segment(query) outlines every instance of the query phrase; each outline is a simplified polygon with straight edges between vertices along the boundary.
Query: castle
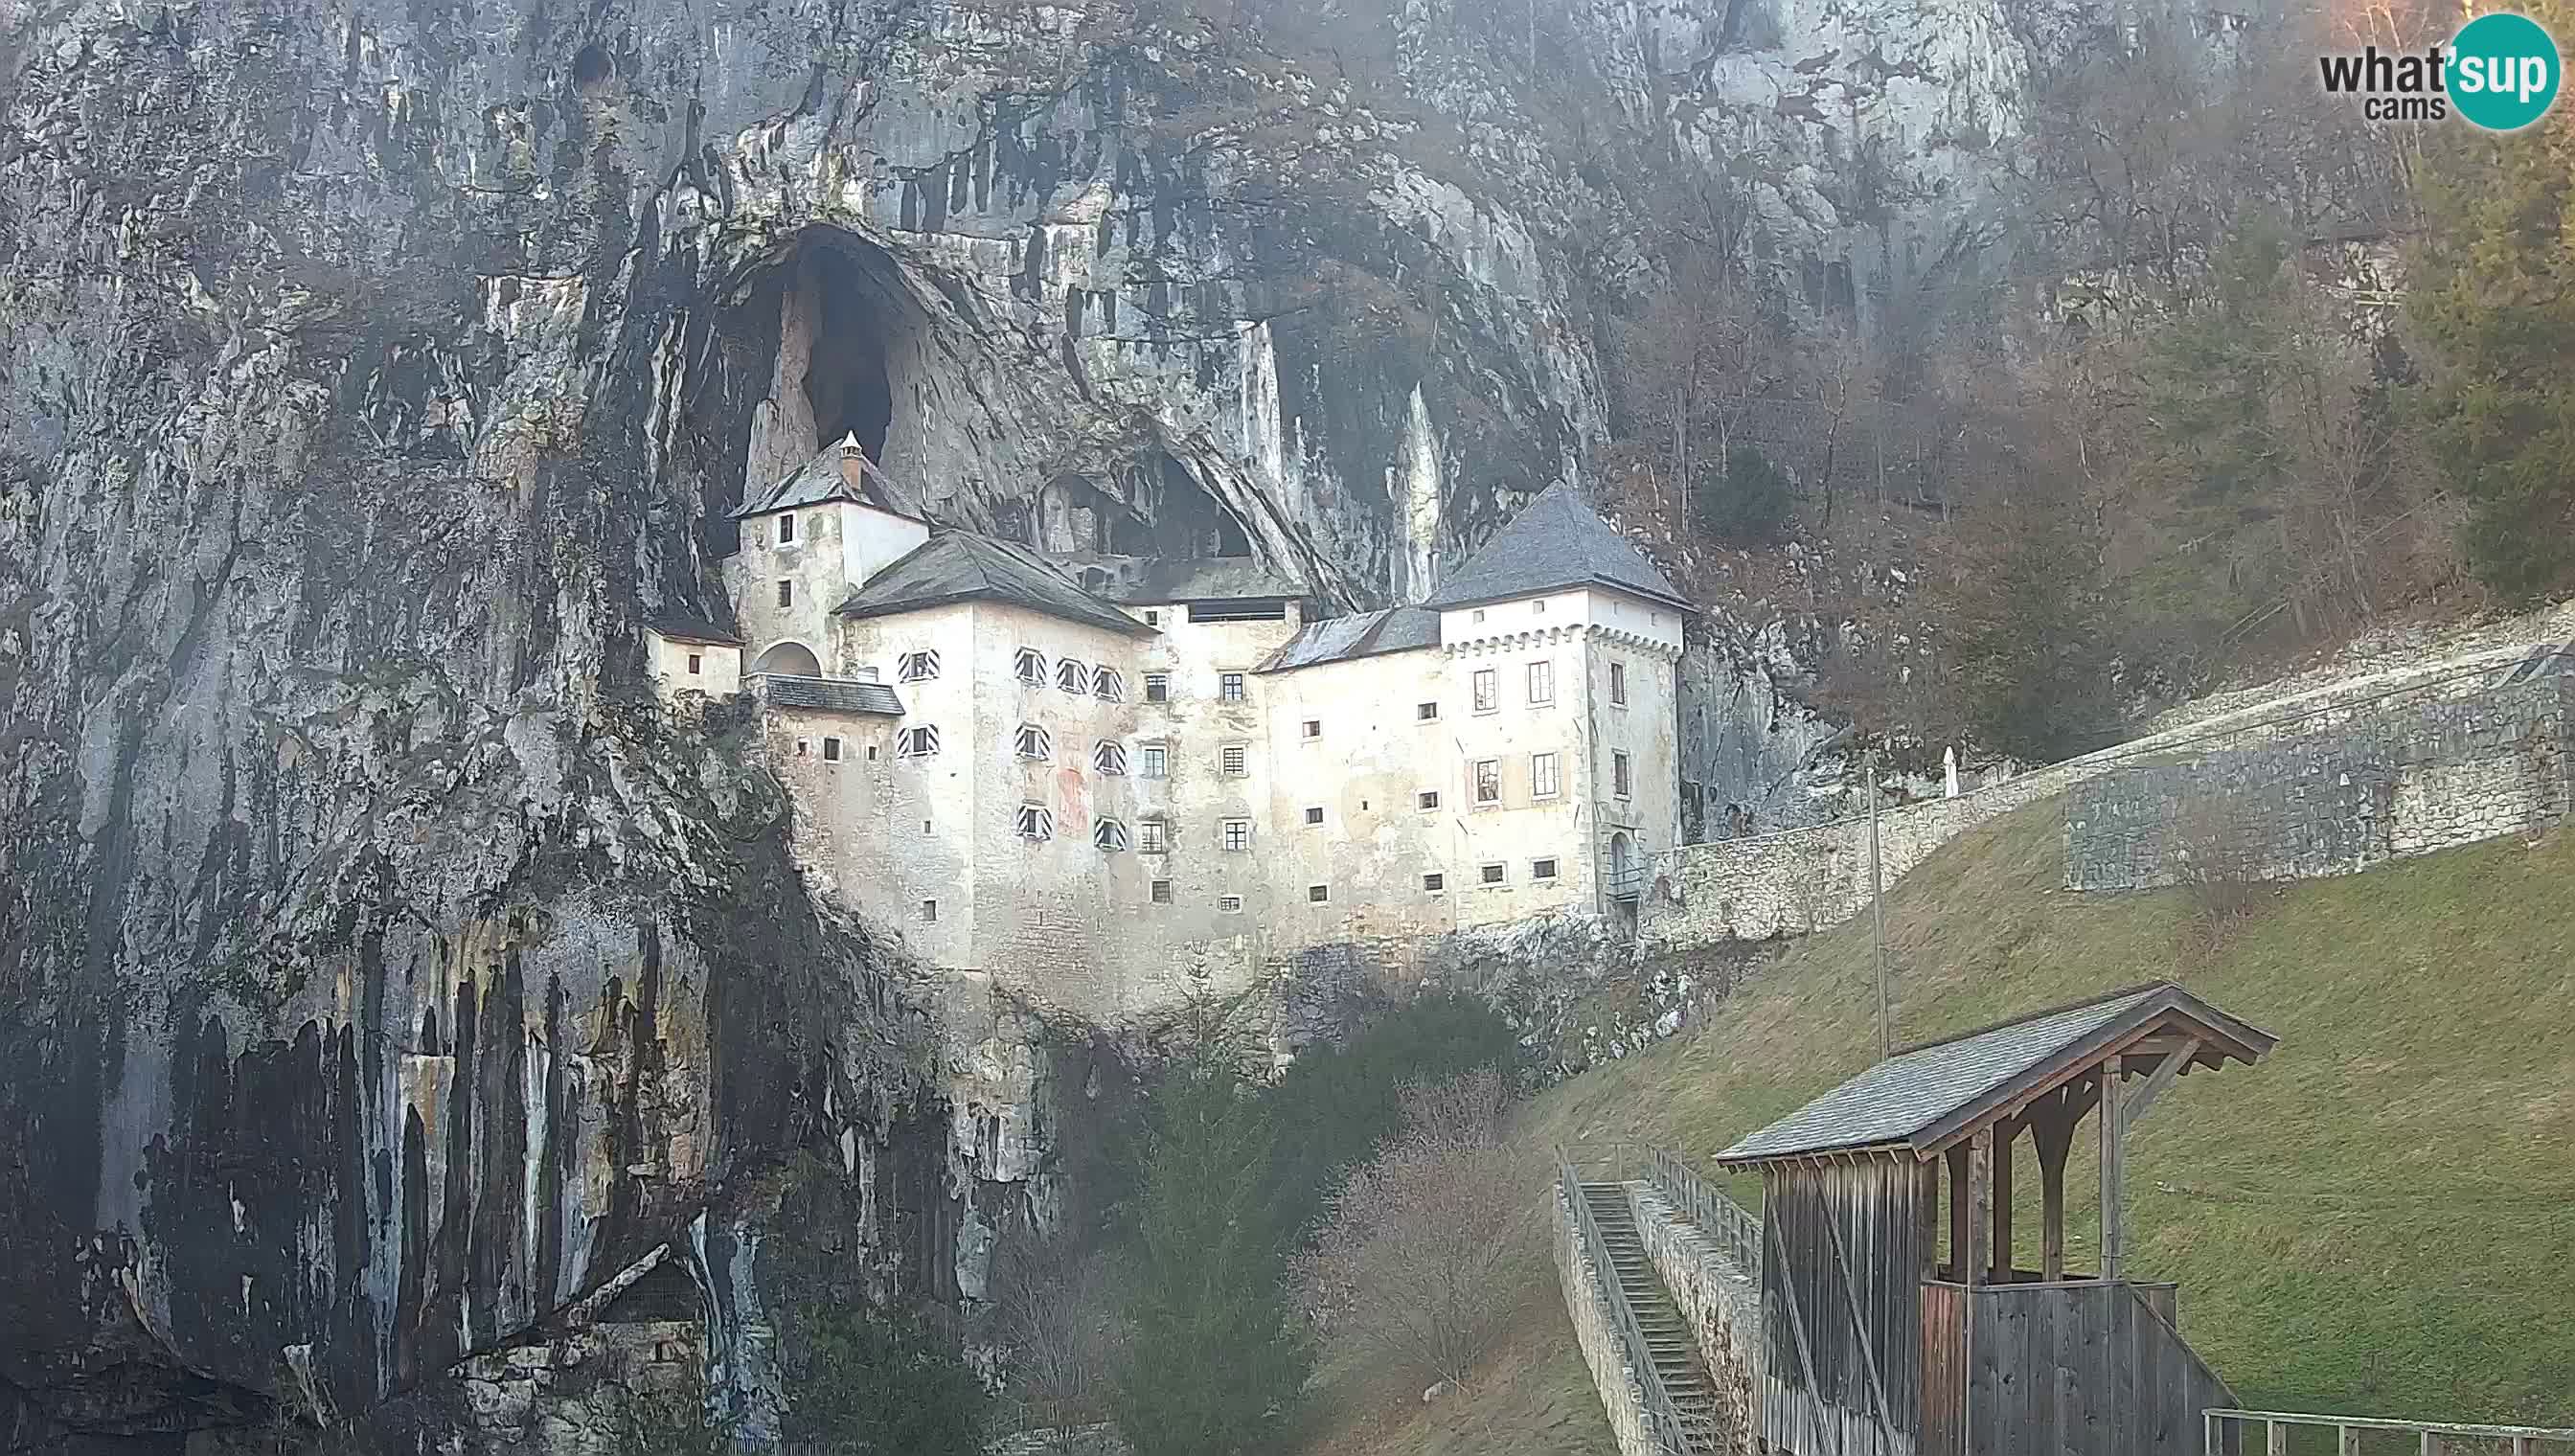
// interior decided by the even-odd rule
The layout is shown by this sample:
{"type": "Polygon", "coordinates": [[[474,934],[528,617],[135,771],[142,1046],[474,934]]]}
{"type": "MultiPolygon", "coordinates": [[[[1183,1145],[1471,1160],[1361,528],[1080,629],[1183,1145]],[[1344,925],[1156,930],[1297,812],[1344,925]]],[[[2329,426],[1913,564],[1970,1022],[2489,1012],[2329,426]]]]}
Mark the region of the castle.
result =
{"type": "Polygon", "coordinates": [[[1419,605],[1309,621],[1305,591],[1247,559],[1054,558],[927,521],[907,507],[853,438],[831,448],[738,511],[742,545],[724,568],[740,631],[666,618],[651,633],[652,672],[664,698],[754,692],[775,763],[796,798],[799,856],[844,903],[898,919],[908,950],[940,969],[985,973],[1034,1003],[1115,1025],[1205,991],[1231,994],[1314,947],[1489,927],[1556,913],[1630,917],[1650,856],[1677,843],[1675,672],[1688,605],[1675,588],[1563,485],[1539,495],[1419,605]]]}

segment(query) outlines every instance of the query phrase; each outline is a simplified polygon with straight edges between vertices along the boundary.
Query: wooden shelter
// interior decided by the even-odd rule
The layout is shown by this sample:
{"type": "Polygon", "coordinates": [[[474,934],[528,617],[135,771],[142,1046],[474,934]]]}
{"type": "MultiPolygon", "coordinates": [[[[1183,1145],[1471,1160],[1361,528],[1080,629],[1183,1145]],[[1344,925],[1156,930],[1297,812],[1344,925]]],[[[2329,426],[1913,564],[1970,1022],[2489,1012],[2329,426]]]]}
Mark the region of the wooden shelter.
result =
{"type": "Polygon", "coordinates": [[[2130,1281],[2121,1267],[2125,1132],[2178,1075],[2263,1056],[2276,1040],[2166,981],[2048,1010],[1900,1052],[1734,1145],[1717,1162],[1763,1175],[1761,1431],[1772,1450],[1803,1456],[1973,1456],[2034,1451],[2053,1456],[2175,1456],[2199,1450],[2203,1408],[2234,1405],[2232,1394],[2177,1334],[2175,1286],[2130,1281]],[[2077,1129],[2092,1114],[2100,1153],[2101,1267],[2085,1274],[2065,1267],[2065,1172],[2077,1129]],[[2025,1133],[2043,1188],[2039,1267],[2022,1269],[2014,1258],[2013,1156],[2025,1133]]]}

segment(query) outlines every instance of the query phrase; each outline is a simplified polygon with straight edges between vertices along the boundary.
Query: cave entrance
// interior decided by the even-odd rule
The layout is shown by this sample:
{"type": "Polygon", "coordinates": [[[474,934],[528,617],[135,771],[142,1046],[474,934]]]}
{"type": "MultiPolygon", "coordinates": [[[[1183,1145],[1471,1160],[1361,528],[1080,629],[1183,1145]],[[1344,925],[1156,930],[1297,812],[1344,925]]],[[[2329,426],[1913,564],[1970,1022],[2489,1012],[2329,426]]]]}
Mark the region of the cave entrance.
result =
{"type": "Polygon", "coordinates": [[[855,434],[870,460],[882,465],[893,420],[894,404],[889,360],[894,325],[876,273],[891,264],[856,253],[857,244],[842,245],[834,237],[808,242],[800,277],[813,291],[811,315],[815,330],[802,384],[814,424],[814,449],[855,434]]]}

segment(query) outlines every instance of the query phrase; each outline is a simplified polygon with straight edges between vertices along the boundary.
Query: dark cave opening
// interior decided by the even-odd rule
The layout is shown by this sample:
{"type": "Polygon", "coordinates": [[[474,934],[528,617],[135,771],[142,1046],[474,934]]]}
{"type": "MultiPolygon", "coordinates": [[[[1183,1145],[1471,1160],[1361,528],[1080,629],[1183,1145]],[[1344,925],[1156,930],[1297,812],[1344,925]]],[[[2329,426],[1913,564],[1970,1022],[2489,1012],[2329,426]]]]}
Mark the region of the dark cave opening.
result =
{"type": "Polygon", "coordinates": [[[893,420],[894,402],[889,359],[897,313],[881,294],[884,285],[862,259],[836,241],[808,242],[802,279],[814,292],[814,323],[809,366],[802,383],[815,425],[815,449],[854,433],[870,459],[882,465],[893,420]]]}

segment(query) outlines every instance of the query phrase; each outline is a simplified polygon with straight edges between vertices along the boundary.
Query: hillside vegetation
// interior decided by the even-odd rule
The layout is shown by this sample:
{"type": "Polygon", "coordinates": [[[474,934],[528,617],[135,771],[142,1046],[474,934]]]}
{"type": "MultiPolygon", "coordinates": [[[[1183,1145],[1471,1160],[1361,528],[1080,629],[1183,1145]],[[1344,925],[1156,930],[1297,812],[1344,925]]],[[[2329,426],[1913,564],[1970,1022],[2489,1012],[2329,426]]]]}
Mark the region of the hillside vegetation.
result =
{"type": "MultiPolygon", "coordinates": [[[[2211,949],[2194,933],[2185,892],[2076,896],[2061,889],[2060,805],[2032,805],[1951,844],[1902,880],[1887,914],[1899,1043],[1924,1040],[2124,984],[2168,975],[2281,1038],[2263,1065],[2182,1078],[2132,1134],[2129,1209],[2135,1276],[2179,1281],[2183,1333],[2253,1406],[2575,1425],[2575,1308],[2558,1296],[2575,1272],[2575,833],[2561,829],[2270,892],[2211,949]]],[[[1534,1157],[1554,1142],[1631,1136],[1670,1144],[1698,1161],[1868,1063],[1875,1045],[1870,939],[1865,920],[1790,946],[1692,1035],[1565,1083],[1526,1108],[1518,1131],[1534,1157]]],[[[1359,1374],[1325,1364],[1346,1428],[1316,1449],[1381,1456],[1469,1449],[1565,1452],[1609,1449],[1595,1403],[1579,1432],[1564,1424],[1560,1387],[1583,1372],[1546,1266],[1529,1269],[1532,1314],[1517,1343],[1463,1401],[1399,1405],[1359,1374]]],[[[2088,1216],[2069,1229],[2070,1259],[2090,1267],[2098,1232],[2088,1216]]],[[[2090,1198],[2092,1168],[2069,1170],[2069,1202],[2090,1198]]],[[[1758,1188],[1735,1179],[1734,1193],[1757,1206],[1758,1188]]],[[[2037,1208],[2034,1182],[2017,1202],[2037,1208]]]]}

